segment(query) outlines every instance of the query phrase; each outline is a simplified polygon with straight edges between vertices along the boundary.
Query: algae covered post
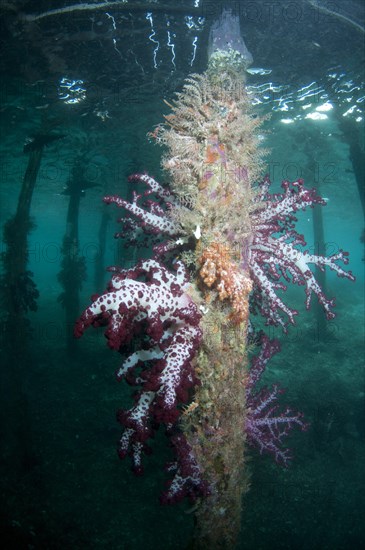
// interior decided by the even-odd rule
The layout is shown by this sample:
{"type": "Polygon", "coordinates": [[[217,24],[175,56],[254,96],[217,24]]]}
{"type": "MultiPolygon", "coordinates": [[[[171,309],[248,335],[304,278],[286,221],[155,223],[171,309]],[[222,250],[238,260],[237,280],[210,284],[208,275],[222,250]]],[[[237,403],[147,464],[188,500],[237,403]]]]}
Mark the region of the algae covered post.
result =
{"type": "Polygon", "coordinates": [[[143,473],[142,456],[149,451],[148,442],[158,427],[163,426],[176,458],[168,467],[170,481],[160,501],[171,504],[186,496],[195,502],[196,525],[191,548],[234,548],[239,534],[243,496],[249,485],[246,457],[248,444],[270,454],[280,463],[287,464],[291,454],[283,447],[285,436],[292,427],[307,428],[302,415],[287,408],[278,413],[277,401],[279,393],[277,386],[265,391],[257,391],[255,387],[272,355],[279,350],[278,343],[261,334],[253,334],[248,316],[257,312],[264,317],[267,325],[281,326],[285,332],[298,312],[286,304],[283,292],[291,282],[305,287],[307,308],[314,293],[329,319],[333,317],[333,300],[326,297],[312,274],[310,264],[334,270],[340,277],[355,278],[340,265],[348,263],[347,253],[341,251],[329,257],[313,255],[302,251],[305,239],[295,231],[295,211],[326,203],[313,189],[306,188],[303,181],[282,182],[282,193],[270,193],[270,180],[265,176],[263,160],[267,152],[259,146],[258,129],[263,121],[252,112],[250,99],[244,84],[244,74],[253,59],[240,35],[239,19],[226,9],[211,31],[208,68],[205,73],[188,77],[182,90],[170,104],[171,112],[150,135],[165,148],[161,164],[169,176],[170,185],[164,187],[148,174],[133,174],[129,183],[144,184],[144,191],[134,194],[131,202],[117,196],[107,196],[103,200],[126,211],[119,236],[150,251],[150,258],[141,260],[133,267],[115,266],[108,269],[113,274],[107,292],[95,298],[77,321],[75,335],[79,338],[89,326],[104,327],[109,347],[123,355],[117,370],[117,379],[125,379],[136,388],[133,407],[119,410],[118,419],[123,428],[118,450],[120,457],[131,456],[134,473],[143,473]],[[261,346],[249,369],[248,350],[254,342],[261,346]],[[135,347],[126,351],[133,341],[135,347]]]}

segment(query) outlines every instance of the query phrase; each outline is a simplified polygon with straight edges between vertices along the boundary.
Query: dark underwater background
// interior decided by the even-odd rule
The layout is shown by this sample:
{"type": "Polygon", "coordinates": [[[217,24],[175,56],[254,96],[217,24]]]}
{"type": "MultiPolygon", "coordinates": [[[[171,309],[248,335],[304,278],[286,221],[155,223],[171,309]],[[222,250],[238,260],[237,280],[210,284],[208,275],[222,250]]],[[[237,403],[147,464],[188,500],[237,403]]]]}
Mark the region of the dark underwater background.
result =
{"type": "MultiPolygon", "coordinates": [[[[301,312],[287,336],[271,328],[269,334],[281,340],[282,352],[272,359],[265,375],[264,384],[278,383],[287,389],[282,402],[304,412],[311,425],[307,433],[293,433],[289,442],[295,457],[289,469],[282,469],[269,458],[250,451],[251,488],[243,503],[243,525],[239,549],[353,550],[364,546],[364,434],[364,150],[364,6],[362,1],[326,2],[296,0],[216,2],[203,0],[126,2],[80,11],[75,0],[6,0],[0,7],[1,134],[0,213],[2,227],[14,215],[29,156],[23,149],[25,141],[39,134],[61,134],[65,136],[44,148],[30,210],[34,227],[29,233],[29,270],[38,290],[37,311],[28,312],[30,335],[24,345],[26,356],[19,364],[11,347],[6,307],[1,310],[0,540],[1,548],[40,549],[184,549],[194,526],[189,503],[162,507],[157,500],[167,478],[162,466],[172,458],[163,433],[157,435],[151,456],[146,457],[144,477],[134,477],[127,459],[120,462],[115,449],[120,432],[114,411],[130,402],[130,388],[114,379],[119,357],[106,347],[102,331],[90,331],[76,344],[69,344],[72,327],[62,304],[62,244],[66,228],[70,181],[82,192],[79,213],[79,250],[88,274],[80,289],[80,312],[88,305],[91,294],[104,291],[108,278],[102,266],[135,262],[139,251],[123,249],[113,237],[120,212],[101,203],[104,193],[130,194],[127,175],[145,171],[165,183],[160,167],[162,150],[146,137],[170,110],[163,100],[171,101],[188,74],[206,69],[209,28],[225,5],[240,15],[242,36],[254,60],[247,82],[258,115],[272,114],[262,128],[263,146],[270,149],[266,166],[278,192],[281,180],[303,177],[308,187],[316,186],[328,202],[322,210],[326,254],[342,248],[350,252],[350,268],[356,276],[355,284],[327,272],[326,293],[336,298],[336,318],[327,324],[313,302],[310,312],[305,311],[303,288],[290,288],[286,294],[287,303],[301,312]],[[32,20],[32,16],[68,6],[68,10],[32,20]]],[[[313,253],[317,250],[312,209],[298,215],[298,226],[313,253]]],[[[6,254],[6,241],[0,251],[6,254]]]]}

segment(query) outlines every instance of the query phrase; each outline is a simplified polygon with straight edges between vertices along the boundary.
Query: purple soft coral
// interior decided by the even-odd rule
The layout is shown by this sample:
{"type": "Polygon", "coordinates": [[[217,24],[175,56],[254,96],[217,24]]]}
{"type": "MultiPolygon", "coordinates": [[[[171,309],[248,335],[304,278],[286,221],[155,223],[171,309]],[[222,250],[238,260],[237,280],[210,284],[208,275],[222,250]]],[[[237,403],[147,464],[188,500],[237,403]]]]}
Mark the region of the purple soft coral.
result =
{"type": "Polygon", "coordinates": [[[271,357],[281,349],[277,340],[271,340],[264,334],[262,340],[262,347],[259,354],[253,358],[246,385],[246,403],[248,408],[245,425],[248,443],[258,448],[261,454],[265,452],[272,454],[275,458],[276,462],[282,465],[287,466],[292,457],[289,448],[282,448],[283,440],[296,424],[304,432],[309,425],[302,421],[303,414],[299,412],[295,413],[289,407],[278,414],[279,405],[277,403],[278,397],[283,391],[275,384],[271,389],[263,388],[258,391],[253,391],[253,387],[259,382],[267,364],[271,357]]]}
{"type": "Polygon", "coordinates": [[[171,437],[171,444],[174,449],[176,457],[176,461],[167,465],[167,472],[174,472],[174,477],[167,482],[167,487],[166,491],[162,493],[160,500],[162,504],[171,504],[181,501],[186,495],[193,503],[199,497],[208,495],[210,491],[207,482],[204,480],[202,471],[192,448],[185,437],[182,433],[177,433],[171,437]]]}
{"type": "Polygon", "coordinates": [[[306,306],[309,310],[312,293],[315,293],[326,314],[327,320],[335,317],[332,309],[334,305],[334,300],[328,299],[317,282],[308,264],[315,264],[322,270],[327,267],[336,272],[338,276],[352,280],[356,279],[350,271],[347,272],[337,264],[339,260],[348,265],[348,254],[341,250],[329,257],[310,254],[306,251],[302,252],[298,246],[305,246],[304,238],[295,231],[295,212],[316,204],[325,205],[326,201],[316,194],[315,189],[309,189],[305,187],[302,179],[292,183],[285,181],[281,182],[284,193],[270,194],[269,190],[271,183],[267,176],[262,183],[256,199],[257,207],[251,217],[253,228],[252,239],[248,247],[248,258],[244,259],[248,266],[255,285],[254,291],[253,310],[257,307],[270,325],[281,325],[286,332],[286,316],[292,325],[297,311],[289,308],[280,298],[277,294],[278,289],[285,291],[287,287],[280,279],[300,285],[306,285],[306,306]]]}
{"type": "Polygon", "coordinates": [[[188,278],[183,262],[175,262],[176,272],[172,272],[155,260],[143,260],[133,269],[110,268],[114,273],[107,292],[96,298],[80,317],[75,326],[75,336],[80,337],[89,326],[107,326],[105,334],[112,349],[119,350],[124,344],[128,344],[143,328],[149,340],[140,349],[128,356],[117,371],[117,377],[120,381],[125,376],[129,383],[139,388],[133,407],[126,411],[120,410],[117,417],[125,429],[121,438],[118,451],[120,457],[131,455],[135,472],[142,473],[141,456],[142,451],[147,449],[145,442],[153,433],[152,424],[167,423],[174,423],[179,415],[178,404],[186,402],[188,398],[188,389],[197,383],[191,363],[199,346],[202,334],[199,324],[201,316],[197,307],[185,290],[188,285],[188,278]],[[135,372],[138,367],[139,371],[138,377],[135,372]]]}

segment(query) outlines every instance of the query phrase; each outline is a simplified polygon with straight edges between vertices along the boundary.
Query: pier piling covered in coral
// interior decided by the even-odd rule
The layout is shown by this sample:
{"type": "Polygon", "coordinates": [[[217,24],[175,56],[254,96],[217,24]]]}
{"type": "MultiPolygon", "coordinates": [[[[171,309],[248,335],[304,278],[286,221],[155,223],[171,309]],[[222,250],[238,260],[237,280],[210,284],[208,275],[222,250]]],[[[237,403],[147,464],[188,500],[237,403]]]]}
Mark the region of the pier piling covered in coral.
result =
{"type": "MultiPolygon", "coordinates": [[[[295,231],[296,211],[326,203],[301,180],[282,183],[282,193],[270,193],[270,180],[264,176],[264,159],[267,152],[260,146],[258,130],[262,122],[252,111],[250,98],[244,84],[244,71],[252,60],[246,47],[239,47],[238,37],[221,37],[219,23],[214,28],[208,70],[202,75],[191,75],[174,101],[168,103],[171,110],[164,122],[150,134],[164,149],[162,165],[169,177],[169,186],[163,186],[147,174],[134,174],[129,184],[144,183],[145,191],[134,194],[131,203],[118,196],[106,196],[104,201],[121,209],[126,215],[121,221],[122,229],[117,235],[130,243],[143,243],[151,258],[140,260],[134,267],[114,266],[108,269],[113,273],[107,292],[95,298],[78,320],[74,334],[79,338],[89,326],[104,327],[109,347],[123,355],[116,373],[118,380],[124,379],[135,388],[133,407],[118,411],[118,420],[123,428],[118,450],[119,457],[131,456],[134,473],[143,473],[143,455],[149,452],[148,440],[163,426],[176,458],[167,468],[170,479],[160,501],[173,504],[185,496],[195,503],[196,530],[190,548],[234,549],[239,534],[243,497],[250,484],[246,458],[248,444],[273,455],[277,462],[287,464],[291,455],[283,446],[283,440],[292,427],[308,428],[301,415],[288,409],[278,413],[278,389],[255,391],[255,386],[271,356],[279,349],[276,342],[254,332],[249,320],[250,314],[262,314],[267,325],[280,326],[286,331],[298,312],[286,304],[284,293],[289,282],[305,287],[307,308],[314,293],[329,319],[333,317],[333,300],[326,297],[311,272],[310,264],[334,270],[340,277],[355,278],[340,265],[349,262],[346,253],[341,251],[327,258],[303,252],[304,238],[295,231]],[[249,353],[255,342],[261,348],[249,370],[249,353]]],[[[237,18],[225,11],[221,19],[222,30],[227,31],[227,19],[231,18],[232,29],[237,29],[237,18]]]]}

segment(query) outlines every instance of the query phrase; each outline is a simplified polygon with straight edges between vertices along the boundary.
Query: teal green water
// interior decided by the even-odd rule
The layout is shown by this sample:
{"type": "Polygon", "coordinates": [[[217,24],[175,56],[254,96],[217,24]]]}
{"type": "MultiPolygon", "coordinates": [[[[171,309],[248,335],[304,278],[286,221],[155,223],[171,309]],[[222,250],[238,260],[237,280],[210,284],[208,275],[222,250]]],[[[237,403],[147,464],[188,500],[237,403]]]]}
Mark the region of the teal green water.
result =
{"type": "MultiPolygon", "coordinates": [[[[87,305],[91,294],[104,290],[108,276],[100,280],[100,229],[104,212],[108,213],[103,265],[113,265],[122,258],[133,264],[136,251],[120,251],[113,237],[119,212],[102,206],[103,193],[128,193],[126,178],[130,173],[145,171],[164,181],[160,168],[161,149],[145,137],[169,110],[162,99],[170,100],[188,74],[205,69],[208,30],[221,5],[216,2],[186,2],[151,2],[80,12],[75,10],[31,21],[23,15],[48,12],[51,2],[12,1],[2,8],[1,99],[1,144],[0,213],[2,226],[15,212],[28,157],[22,150],[26,138],[43,129],[67,136],[44,149],[30,210],[35,227],[29,235],[29,266],[40,293],[37,312],[27,314],[33,332],[26,359],[19,363],[9,345],[6,311],[2,309],[1,338],[2,359],[0,384],[0,541],[3,548],[149,550],[185,548],[194,524],[188,503],[162,508],[157,500],[167,478],[162,466],[171,458],[163,432],[153,442],[153,454],[145,459],[145,475],[139,479],[130,472],[128,460],[120,462],[114,449],[120,433],[114,411],[130,402],[130,388],[114,379],[119,356],[106,348],[101,331],[86,334],[71,354],[66,351],[70,329],[58,298],[62,290],[59,281],[69,196],[62,194],[76,159],[82,159],[86,181],[99,186],[87,188],[80,201],[79,220],[80,253],[84,257],[88,275],[80,291],[80,311],[87,305]]],[[[311,2],[276,1],[271,7],[267,2],[231,2],[232,8],[241,14],[241,29],[257,70],[247,80],[258,114],[272,113],[264,126],[263,145],[269,148],[268,170],[278,189],[281,179],[304,177],[308,186],[320,186],[320,193],[329,200],[322,213],[327,253],[343,248],[350,252],[350,268],[357,277],[355,284],[327,273],[327,294],[336,297],[336,317],[324,331],[314,306],[308,313],[304,309],[304,291],[298,287],[287,292],[288,304],[301,310],[297,323],[286,336],[273,329],[269,335],[279,337],[283,351],[272,359],[264,378],[267,385],[276,382],[287,389],[283,400],[294,409],[303,411],[311,426],[306,433],[293,434],[289,442],[296,456],[290,468],[284,471],[269,458],[250,453],[251,488],[243,504],[243,528],[239,544],[241,550],[313,550],[359,548],[364,544],[364,311],[363,212],[361,198],[364,141],[363,18],[360,2],[350,1],[345,12],[316,10],[311,2]]],[[[309,248],[316,249],[311,210],[299,214],[299,231],[305,233],[309,248]]],[[[72,6],[72,2],[52,2],[52,8],[72,6]]]]}

